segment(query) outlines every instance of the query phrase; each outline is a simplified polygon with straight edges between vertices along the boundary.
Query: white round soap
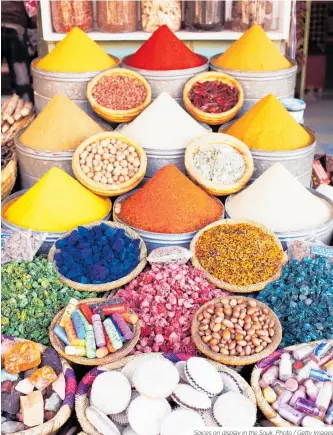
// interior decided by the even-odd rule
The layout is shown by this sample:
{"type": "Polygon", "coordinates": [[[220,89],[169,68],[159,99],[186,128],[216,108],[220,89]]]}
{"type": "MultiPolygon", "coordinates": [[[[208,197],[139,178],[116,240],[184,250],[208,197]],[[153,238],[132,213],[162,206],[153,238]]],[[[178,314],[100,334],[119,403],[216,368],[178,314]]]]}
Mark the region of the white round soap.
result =
{"type": "Polygon", "coordinates": [[[101,373],[95,380],[92,385],[90,396],[90,405],[94,406],[106,414],[116,414],[120,413],[126,409],[131,399],[131,387],[129,382],[125,376],[119,372],[113,371],[101,373]]]}
{"type": "Polygon", "coordinates": [[[122,433],[122,435],[139,435],[129,426],[127,426],[122,433]]]}
{"type": "Polygon", "coordinates": [[[186,409],[177,409],[164,419],[161,425],[160,435],[193,435],[193,431],[202,429],[206,426],[200,414],[194,411],[186,409]]]}
{"type": "Polygon", "coordinates": [[[167,398],[175,389],[179,382],[179,374],[177,369],[172,362],[164,358],[158,358],[149,360],[138,366],[133,375],[133,383],[136,389],[139,393],[152,398],[167,398]]]}
{"type": "Polygon", "coordinates": [[[171,408],[166,399],[156,399],[144,396],[141,396],[132,401],[128,409],[128,417],[131,428],[139,435],[159,435],[161,424],[165,417],[171,412],[171,408]]]}
{"type": "Polygon", "coordinates": [[[129,381],[132,386],[133,386],[132,378],[137,368],[142,364],[148,361],[149,360],[158,358],[159,359],[163,359],[163,356],[159,354],[153,353],[144,353],[142,354],[136,355],[136,357],[132,359],[121,369],[121,373],[124,374],[129,381]]]}
{"type": "Polygon", "coordinates": [[[192,357],[186,362],[185,371],[186,376],[189,383],[191,385],[195,388],[207,394],[211,397],[215,396],[222,392],[223,388],[223,382],[221,377],[218,371],[210,362],[203,358],[197,357],[192,357]]]}
{"type": "Polygon", "coordinates": [[[210,409],[212,405],[211,400],[208,395],[196,389],[190,385],[186,384],[179,384],[173,393],[172,392],[171,398],[179,405],[185,408],[192,409],[198,411],[205,411],[210,409]]]}
{"type": "Polygon", "coordinates": [[[226,427],[253,427],[256,421],[256,405],[244,396],[235,392],[228,392],[218,397],[213,407],[213,415],[219,426],[226,427]]]}

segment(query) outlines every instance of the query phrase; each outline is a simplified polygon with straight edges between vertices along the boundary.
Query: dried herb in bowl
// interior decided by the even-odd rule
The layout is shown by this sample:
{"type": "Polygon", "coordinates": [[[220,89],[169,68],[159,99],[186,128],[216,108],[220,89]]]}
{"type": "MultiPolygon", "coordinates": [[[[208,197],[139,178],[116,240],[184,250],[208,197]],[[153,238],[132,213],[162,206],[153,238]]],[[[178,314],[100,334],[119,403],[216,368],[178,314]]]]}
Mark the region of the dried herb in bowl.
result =
{"type": "Polygon", "coordinates": [[[46,258],[36,257],[32,262],[24,261],[19,263],[13,262],[4,265],[1,270],[2,286],[1,322],[3,334],[28,339],[45,345],[49,345],[48,329],[55,315],[63,308],[67,305],[70,298],[83,299],[97,297],[97,293],[79,292],[62,284],[59,280],[59,275],[52,263],[49,263],[46,258]]]}
{"type": "Polygon", "coordinates": [[[219,80],[206,80],[208,81],[198,82],[193,85],[188,96],[192,104],[198,109],[207,113],[221,113],[229,111],[237,104],[239,97],[239,91],[237,87],[229,85],[219,80]]]}

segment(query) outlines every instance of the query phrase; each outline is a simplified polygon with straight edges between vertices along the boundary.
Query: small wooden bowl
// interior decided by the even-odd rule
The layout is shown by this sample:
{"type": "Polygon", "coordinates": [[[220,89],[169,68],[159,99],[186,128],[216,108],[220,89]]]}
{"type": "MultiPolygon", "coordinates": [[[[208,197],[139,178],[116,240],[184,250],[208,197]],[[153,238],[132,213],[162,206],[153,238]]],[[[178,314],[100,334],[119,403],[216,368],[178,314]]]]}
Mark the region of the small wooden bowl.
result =
{"type": "MultiPolygon", "coordinates": [[[[256,397],[257,402],[260,409],[269,421],[278,427],[297,427],[291,423],[280,416],[280,414],[272,408],[271,404],[267,402],[263,395],[262,390],[259,384],[263,370],[263,368],[256,365],[253,369],[251,377],[251,385],[256,397]]],[[[305,345],[315,345],[320,343],[320,340],[291,346],[284,349],[290,351],[296,350],[305,345]]],[[[329,341],[333,346],[333,340],[328,340],[329,341]]]]}
{"type": "MultiPolygon", "coordinates": [[[[77,418],[85,434],[94,435],[101,435],[91,423],[90,423],[86,417],[86,410],[89,405],[89,397],[92,384],[98,375],[104,372],[115,371],[120,371],[128,362],[135,360],[139,361],[146,354],[139,354],[137,355],[129,356],[123,359],[107,365],[93,369],[83,377],[79,385],[75,399],[75,408],[77,418]]],[[[256,400],[253,392],[250,386],[241,375],[238,374],[235,370],[218,363],[209,360],[209,363],[218,370],[218,372],[227,376],[237,384],[242,395],[256,405],[256,400]]],[[[154,353],[150,356],[158,358],[162,355],[174,364],[180,361],[186,361],[191,357],[190,355],[169,353],[165,354],[159,353],[154,353]]]]}
{"type": "Polygon", "coordinates": [[[261,352],[246,356],[237,356],[223,355],[219,353],[213,352],[207,344],[203,343],[199,334],[199,324],[198,315],[200,314],[211,305],[219,303],[224,299],[243,299],[244,301],[255,300],[241,296],[231,296],[227,297],[217,298],[210,301],[201,306],[194,316],[192,321],[191,330],[192,341],[200,352],[204,354],[209,358],[218,362],[232,366],[241,366],[253,364],[271,354],[279,345],[282,339],[282,328],[279,320],[275,313],[266,305],[256,300],[257,305],[261,308],[265,308],[269,311],[268,317],[275,322],[273,329],[275,333],[272,339],[272,343],[269,343],[261,352]]]}
{"type": "Polygon", "coordinates": [[[139,115],[151,102],[151,88],[147,80],[139,74],[131,70],[123,68],[114,68],[102,72],[96,76],[88,83],[87,90],[87,98],[93,110],[104,119],[110,122],[119,123],[129,122],[139,115]],[[93,96],[92,91],[101,78],[110,76],[112,75],[119,75],[134,78],[138,80],[145,86],[147,93],[145,100],[138,107],[127,110],[115,110],[104,107],[97,102],[93,96]]]}
{"type": "Polygon", "coordinates": [[[117,196],[124,194],[138,186],[143,179],[145,175],[147,167],[147,156],[143,148],[135,143],[130,139],[118,132],[101,132],[83,141],[75,151],[72,160],[72,168],[76,178],[83,185],[91,191],[98,195],[110,197],[117,196]],[[82,170],[80,163],[80,155],[86,148],[88,146],[95,142],[101,141],[104,139],[113,139],[122,141],[134,147],[140,159],[140,166],[138,170],[132,178],[118,185],[112,185],[100,183],[88,177],[82,170]]]}
{"type": "Polygon", "coordinates": [[[256,222],[252,221],[228,219],[224,219],[213,223],[200,230],[193,238],[190,246],[193,256],[191,261],[193,266],[202,270],[205,272],[207,280],[217,287],[231,292],[240,293],[249,293],[262,290],[270,283],[279,279],[282,272],[282,267],[288,262],[288,256],[283,250],[281,243],[274,233],[269,230],[264,226],[256,222]],[[241,286],[225,282],[215,277],[203,268],[196,256],[196,245],[199,239],[204,232],[214,227],[224,225],[234,225],[237,224],[249,224],[260,229],[267,234],[273,237],[274,241],[282,252],[283,256],[279,270],[270,278],[264,281],[245,286],[241,286]]]}
{"type": "Polygon", "coordinates": [[[244,101],[244,93],[241,84],[231,76],[221,72],[207,71],[199,74],[191,78],[186,84],[183,91],[183,100],[186,110],[198,121],[206,123],[210,125],[220,125],[234,118],[242,108],[244,101]],[[204,112],[194,106],[189,98],[189,94],[192,87],[198,82],[214,81],[216,80],[220,81],[230,86],[233,86],[237,88],[239,92],[237,104],[231,109],[225,112],[213,114],[204,112]]]}
{"type": "MultiPolygon", "coordinates": [[[[124,344],[122,348],[113,353],[110,353],[106,356],[102,358],[98,358],[90,359],[86,357],[70,356],[65,353],[65,346],[53,332],[54,327],[59,324],[63,314],[66,308],[64,308],[56,315],[51,324],[49,331],[49,337],[52,345],[59,355],[68,360],[74,363],[82,365],[91,366],[97,366],[112,363],[121,359],[128,355],[134,348],[139,340],[141,327],[140,324],[140,319],[133,327],[133,331],[134,335],[132,339],[124,344]]],[[[105,298],[92,298],[90,299],[84,299],[79,301],[79,304],[84,303],[90,304],[106,302],[108,300],[105,298]]]]}
{"type": "MultiPolygon", "coordinates": [[[[122,287],[139,275],[144,268],[147,262],[147,249],[145,244],[141,237],[133,230],[127,226],[120,223],[107,221],[100,221],[82,226],[86,228],[91,228],[103,223],[112,228],[125,229],[125,234],[134,239],[140,239],[140,262],[129,274],[115,281],[101,284],[82,284],[71,280],[65,277],[59,272],[55,261],[54,260],[54,256],[57,250],[56,247],[56,243],[54,243],[49,252],[48,257],[48,261],[54,264],[56,269],[60,275],[59,280],[66,285],[79,291],[96,292],[104,292],[122,287]]],[[[58,241],[69,236],[73,230],[59,237],[58,241]]]]}
{"type": "Polygon", "coordinates": [[[187,146],[185,153],[185,164],[186,170],[189,176],[194,182],[202,187],[209,195],[220,196],[229,195],[242,189],[250,179],[254,170],[253,159],[249,148],[241,141],[229,135],[220,133],[208,133],[205,135],[195,139],[187,146]],[[202,176],[194,164],[194,157],[199,151],[209,148],[215,144],[228,145],[240,153],[243,158],[245,165],[245,172],[239,180],[231,184],[227,185],[218,184],[204,178],[202,176]]]}
{"type": "MultiPolygon", "coordinates": [[[[73,369],[65,359],[61,358],[62,372],[65,378],[66,384],[66,390],[65,397],[60,408],[56,414],[51,420],[47,421],[40,425],[21,431],[12,433],[12,435],[52,435],[60,431],[61,427],[64,426],[71,416],[74,406],[73,400],[72,396],[76,394],[77,384],[75,373],[73,369]]],[[[3,339],[12,341],[16,344],[22,342],[32,342],[32,340],[27,340],[10,336],[2,335],[3,339]]],[[[39,349],[42,354],[46,351],[47,347],[38,343],[34,343],[38,345],[39,349]]]]}

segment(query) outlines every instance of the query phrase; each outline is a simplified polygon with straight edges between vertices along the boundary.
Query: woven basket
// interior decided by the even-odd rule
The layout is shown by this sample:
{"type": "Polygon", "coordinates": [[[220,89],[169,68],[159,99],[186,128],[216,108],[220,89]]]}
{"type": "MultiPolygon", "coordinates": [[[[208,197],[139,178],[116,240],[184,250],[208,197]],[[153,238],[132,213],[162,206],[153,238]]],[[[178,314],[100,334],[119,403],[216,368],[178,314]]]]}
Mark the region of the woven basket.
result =
{"type": "Polygon", "coordinates": [[[202,270],[205,272],[207,280],[217,287],[231,292],[240,293],[249,293],[262,290],[270,283],[279,279],[282,271],[282,267],[288,262],[288,258],[287,254],[283,252],[283,248],[279,240],[274,233],[269,230],[264,226],[256,222],[243,220],[226,219],[221,221],[215,222],[205,227],[196,234],[192,240],[190,248],[193,254],[192,261],[193,266],[202,270]],[[267,234],[272,236],[279,248],[283,253],[283,259],[278,271],[269,279],[261,282],[246,286],[240,286],[235,284],[231,284],[218,279],[205,270],[201,265],[196,256],[195,250],[197,241],[204,232],[214,227],[224,225],[233,225],[235,224],[251,224],[251,225],[259,228],[267,234]]]}
{"type": "Polygon", "coordinates": [[[87,97],[90,104],[93,110],[104,119],[110,122],[119,123],[129,122],[139,115],[151,102],[151,88],[149,84],[146,79],[139,74],[131,70],[123,68],[116,68],[108,70],[102,72],[96,76],[88,83],[87,90],[87,97]],[[109,109],[99,104],[92,95],[92,91],[95,86],[101,79],[101,78],[110,76],[112,75],[119,75],[127,77],[131,77],[138,80],[145,86],[147,93],[145,100],[142,104],[135,108],[127,110],[117,110],[109,109]]]}
{"type": "MultiPolygon", "coordinates": [[[[248,356],[240,357],[242,356],[232,356],[224,355],[212,351],[207,344],[203,343],[199,334],[199,326],[198,315],[204,311],[210,305],[220,303],[221,299],[225,299],[225,297],[217,298],[210,301],[201,306],[192,319],[191,332],[192,340],[198,350],[210,358],[218,362],[232,366],[243,366],[255,363],[271,354],[279,345],[282,339],[282,328],[279,320],[275,313],[266,305],[256,300],[257,305],[261,308],[265,308],[269,311],[268,317],[275,322],[274,329],[273,327],[275,333],[272,339],[272,342],[267,345],[261,352],[248,356]]],[[[227,299],[237,299],[250,300],[252,299],[241,296],[231,296],[227,299]]]]}
{"type": "MultiPolygon", "coordinates": [[[[106,371],[119,370],[127,364],[131,360],[135,358],[137,359],[141,357],[141,355],[134,355],[136,356],[131,356],[108,365],[93,369],[83,378],[79,385],[75,399],[75,407],[78,420],[85,433],[89,435],[101,435],[89,422],[86,417],[86,410],[89,405],[89,396],[91,385],[98,375],[106,371]]],[[[220,372],[225,373],[235,380],[243,394],[246,397],[254,404],[256,404],[256,400],[253,391],[247,382],[237,373],[234,370],[212,361],[208,361],[220,372]]],[[[173,363],[187,360],[192,357],[184,354],[162,354],[173,363]]],[[[155,353],[156,357],[160,357],[161,353],[155,353]]]]}
{"type": "MultiPolygon", "coordinates": [[[[65,308],[56,315],[52,322],[50,326],[49,333],[50,340],[52,345],[57,352],[64,358],[76,364],[88,366],[96,366],[113,363],[114,362],[124,358],[133,350],[139,340],[141,327],[139,320],[133,327],[133,338],[124,344],[122,348],[113,353],[110,353],[106,356],[102,358],[98,358],[90,359],[86,357],[70,356],[65,353],[65,346],[53,332],[55,326],[59,324],[63,314],[64,314],[65,308]]],[[[92,298],[90,299],[84,299],[79,301],[79,303],[89,303],[87,304],[101,303],[108,300],[104,298],[92,298]]],[[[132,312],[131,310],[128,311],[132,312]]]]}
{"type": "MultiPolygon", "coordinates": [[[[256,365],[253,369],[251,377],[251,385],[255,394],[257,401],[258,405],[260,409],[269,421],[278,427],[297,427],[281,417],[271,406],[266,400],[263,395],[261,387],[259,386],[259,382],[261,378],[261,374],[264,368],[261,368],[256,365]]],[[[293,351],[305,345],[318,344],[320,341],[314,341],[312,342],[306,343],[290,346],[284,349],[288,350],[293,351]]],[[[333,346],[333,340],[328,340],[332,344],[333,346]]]]}
{"type": "Polygon", "coordinates": [[[16,181],[17,175],[17,156],[15,151],[14,150],[12,158],[1,172],[1,199],[2,201],[11,193],[16,181]]]}
{"type": "MultiPolygon", "coordinates": [[[[129,274],[115,281],[101,284],[82,284],[68,279],[59,273],[60,275],[59,279],[62,283],[79,291],[96,292],[104,292],[121,287],[128,283],[141,273],[147,262],[147,249],[145,243],[135,231],[124,225],[119,223],[106,221],[100,221],[89,224],[83,226],[86,228],[90,228],[103,223],[112,228],[117,228],[124,229],[127,236],[131,237],[133,239],[140,239],[140,262],[129,274]]],[[[54,260],[54,256],[57,251],[56,244],[53,244],[48,255],[48,261],[53,263],[56,269],[58,269],[54,260]]],[[[58,239],[59,240],[69,236],[72,231],[70,231],[58,239]]]]}
{"type": "Polygon", "coordinates": [[[183,91],[183,100],[186,110],[198,121],[212,125],[220,125],[234,118],[242,108],[244,101],[244,95],[242,85],[235,79],[225,73],[210,71],[199,74],[191,78],[186,84],[183,91]],[[237,88],[239,92],[238,102],[233,108],[225,112],[213,114],[204,112],[195,107],[189,99],[189,94],[192,87],[198,82],[214,81],[216,80],[220,81],[230,86],[233,86],[237,88]]]}
{"type": "Polygon", "coordinates": [[[239,140],[231,136],[220,133],[210,133],[195,139],[187,146],[185,153],[185,165],[187,173],[191,179],[205,190],[208,194],[218,196],[225,196],[237,192],[243,188],[250,179],[254,171],[253,158],[247,146],[239,140]],[[241,178],[236,182],[228,185],[218,184],[206,179],[202,177],[200,173],[194,164],[194,157],[200,150],[209,149],[214,145],[227,145],[233,148],[239,152],[243,158],[245,165],[245,171],[241,178]]]}
{"type": "MultiPolygon", "coordinates": [[[[54,418],[40,425],[23,431],[16,432],[12,435],[48,435],[55,434],[67,421],[69,419],[74,408],[74,403],[77,386],[76,376],[73,370],[66,360],[61,358],[62,368],[66,383],[66,389],[65,398],[60,409],[54,418]]],[[[2,337],[6,339],[12,340],[15,342],[32,341],[3,335],[2,337]]],[[[46,346],[36,343],[42,353],[46,350],[46,346]]]]}
{"type": "Polygon", "coordinates": [[[122,134],[115,132],[104,132],[95,135],[87,139],[79,145],[79,147],[75,150],[72,161],[72,166],[74,174],[78,181],[91,191],[98,195],[105,196],[119,196],[133,189],[138,186],[145,176],[147,165],[147,156],[142,147],[136,144],[131,140],[122,134]],[[80,163],[80,155],[86,148],[88,146],[98,141],[102,141],[104,139],[111,139],[120,140],[134,147],[140,159],[140,167],[134,176],[129,180],[118,185],[103,184],[88,177],[82,170],[80,163]]]}

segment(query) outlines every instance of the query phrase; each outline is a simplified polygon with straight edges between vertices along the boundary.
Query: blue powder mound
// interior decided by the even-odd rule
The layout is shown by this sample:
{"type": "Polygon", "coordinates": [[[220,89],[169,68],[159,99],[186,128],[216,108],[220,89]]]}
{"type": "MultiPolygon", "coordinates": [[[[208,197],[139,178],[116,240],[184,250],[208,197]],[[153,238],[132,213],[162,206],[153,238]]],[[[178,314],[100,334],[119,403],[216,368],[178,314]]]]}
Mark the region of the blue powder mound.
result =
{"type": "Polygon", "coordinates": [[[301,262],[294,260],[288,263],[283,269],[281,278],[277,281],[269,284],[266,288],[259,293],[257,299],[266,304],[275,312],[281,322],[283,333],[283,337],[280,347],[324,339],[333,339],[333,264],[328,262],[326,258],[322,257],[313,258],[305,257],[301,262]]]}
{"type": "Polygon", "coordinates": [[[57,250],[54,256],[54,260],[59,271],[62,275],[71,280],[83,284],[101,284],[117,280],[129,274],[140,262],[140,240],[129,238],[123,229],[112,228],[103,223],[102,224],[91,228],[79,227],[75,230],[67,237],[56,242],[56,246],[57,250]]]}

